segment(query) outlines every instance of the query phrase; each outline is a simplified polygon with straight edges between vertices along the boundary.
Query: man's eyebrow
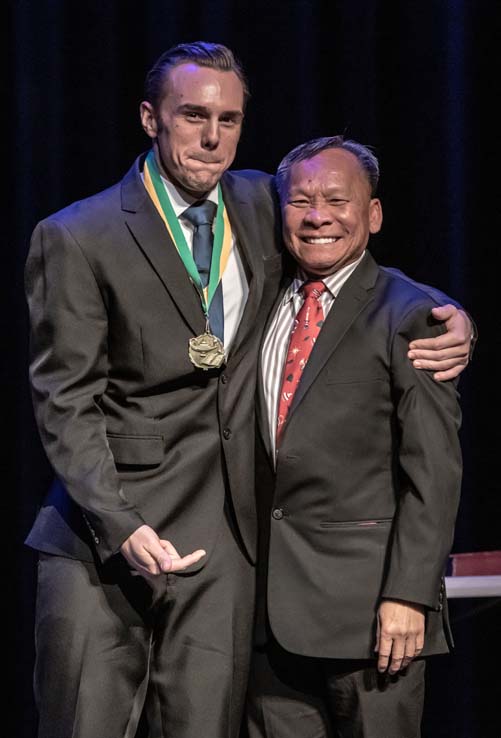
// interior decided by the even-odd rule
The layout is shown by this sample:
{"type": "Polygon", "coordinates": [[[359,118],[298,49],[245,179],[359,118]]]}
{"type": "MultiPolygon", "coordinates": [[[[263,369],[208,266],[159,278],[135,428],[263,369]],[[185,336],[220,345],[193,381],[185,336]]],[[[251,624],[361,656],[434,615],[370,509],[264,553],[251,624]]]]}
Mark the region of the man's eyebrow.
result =
{"type": "MultiPolygon", "coordinates": [[[[189,103],[184,103],[179,106],[178,111],[182,113],[185,112],[193,112],[205,115],[209,115],[211,111],[207,107],[200,105],[189,103]]],[[[241,109],[232,110],[222,111],[218,116],[230,116],[236,119],[243,118],[243,113],[241,109]]]]}
{"type": "Polygon", "coordinates": [[[303,184],[298,184],[292,187],[288,190],[289,195],[297,196],[299,195],[308,197],[311,193],[311,189],[310,182],[307,181],[303,184]]]}
{"type": "MultiPolygon", "coordinates": [[[[311,183],[307,182],[303,185],[297,185],[290,189],[287,194],[287,198],[290,199],[301,197],[310,198],[312,194],[309,185],[311,183]]],[[[346,199],[347,196],[342,186],[337,185],[333,185],[323,189],[322,194],[325,198],[333,197],[339,199],[346,199]]]]}
{"type": "Polygon", "coordinates": [[[188,103],[184,103],[180,105],[179,104],[178,110],[183,111],[190,111],[203,113],[207,113],[208,109],[204,106],[188,103]]]}

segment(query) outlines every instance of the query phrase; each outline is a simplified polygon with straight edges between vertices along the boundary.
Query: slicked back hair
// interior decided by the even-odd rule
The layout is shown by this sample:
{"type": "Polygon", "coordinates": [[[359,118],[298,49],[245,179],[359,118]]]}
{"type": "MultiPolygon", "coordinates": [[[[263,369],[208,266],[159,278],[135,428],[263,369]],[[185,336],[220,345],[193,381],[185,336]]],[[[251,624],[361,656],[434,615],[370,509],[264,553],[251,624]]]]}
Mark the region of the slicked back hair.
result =
{"type": "Polygon", "coordinates": [[[286,196],[290,171],[293,165],[299,162],[311,159],[324,150],[338,148],[346,150],[355,155],[366,175],[371,188],[371,197],[375,197],[379,178],[379,163],[373,152],[367,147],[353,140],[346,139],[341,135],[330,137],[323,137],[311,140],[296,147],[284,157],[278,167],[275,177],[275,183],[282,203],[286,196]]]}
{"type": "Polygon", "coordinates": [[[216,69],[220,71],[231,71],[235,73],[242,83],[244,96],[244,108],[250,95],[246,76],[240,63],[229,48],[221,44],[199,41],[188,43],[182,43],[170,48],[159,57],[147,74],[144,87],[144,99],[152,104],[155,109],[159,107],[164,91],[164,85],[171,69],[178,65],[185,63],[193,63],[201,67],[206,67],[216,69]]]}

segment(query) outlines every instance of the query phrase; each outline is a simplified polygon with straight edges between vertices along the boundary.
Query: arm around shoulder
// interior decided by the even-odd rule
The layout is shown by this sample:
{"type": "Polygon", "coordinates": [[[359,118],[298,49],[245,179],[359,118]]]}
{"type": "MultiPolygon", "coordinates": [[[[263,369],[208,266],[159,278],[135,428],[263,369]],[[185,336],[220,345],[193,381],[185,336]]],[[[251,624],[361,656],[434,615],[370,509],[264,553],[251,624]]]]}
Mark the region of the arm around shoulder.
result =
{"type": "Polygon", "coordinates": [[[448,296],[440,290],[425,284],[416,282],[400,271],[392,268],[384,268],[388,272],[394,274],[415,287],[433,300],[437,304],[431,310],[433,317],[443,325],[443,335],[427,338],[423,335],[417,336],[409,346],[408,356],[416,369],[430,370],[434,372],[434,380],[439,381],[445,381],[458,377],[466,367],[472,355],[477,336],[477,330],[472,318],[458,302],[448,296]]]}

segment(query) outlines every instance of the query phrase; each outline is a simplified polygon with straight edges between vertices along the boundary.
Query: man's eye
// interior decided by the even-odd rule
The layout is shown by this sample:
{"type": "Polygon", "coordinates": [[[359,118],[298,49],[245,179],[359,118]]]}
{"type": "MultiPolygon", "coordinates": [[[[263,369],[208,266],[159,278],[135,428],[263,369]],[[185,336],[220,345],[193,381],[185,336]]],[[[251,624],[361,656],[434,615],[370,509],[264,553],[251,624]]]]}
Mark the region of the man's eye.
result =
{"type": "Polygon", "coordinates": [[[288,205],[290,205],[294,207],[307,207],[308,205],[309,204],[307,200],[303,199],[294,199],[296,200],[292,200],[288,201],[288,205]]]}
{"type": "Polygon", "coordinates": [[[189,119],[194,120],[198,120],[202,118],[202,116],[200,113],[193,111],[189,111],[185,113],[185,116],[189,119]]]}

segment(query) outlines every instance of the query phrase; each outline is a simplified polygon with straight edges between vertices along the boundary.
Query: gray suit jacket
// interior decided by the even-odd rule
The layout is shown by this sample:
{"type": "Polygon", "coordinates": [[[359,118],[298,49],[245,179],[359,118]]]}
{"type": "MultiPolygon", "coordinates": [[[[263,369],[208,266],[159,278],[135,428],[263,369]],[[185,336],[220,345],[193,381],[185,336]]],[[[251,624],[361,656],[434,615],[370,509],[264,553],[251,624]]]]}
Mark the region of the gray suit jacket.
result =
{"type": "Polygon", "coordinates": [[[413,338],[437,335],[441,329],[430,320],[430,310],[438,303],[427,292],[398,273],[380,268],[368,253],[344,285],[325,322],[295,394],[277,460],[276,474],[270,464],[264,399],[260,390],[261,439],[258,444],[258,492],[261,499],[264,550],[269,536],[267,603],[269,620],[275,637],[286,650],[308,656],[339,658],[373,658],[377,608],[382,596],[424,604],[427,609],[427,628],[424,654],[447,651],[443,573],[452,542],[461,481],[461,457],[458,435],[460,412],[455,383],[436,383],[429,372],[415,370],[407,357],[408,344],[413,338]]]}
{"type": "Polygon", "coordinates": [[[203,332],[205,324],[199,298],[161,219],[140,180],[141,157],[119,184],[91,198],[76,203],[40,223],[35,230],[26,266],[26,287],[31,319],[31,380],[36,415],[43,443],[57,476],[26,543],[39,550],[89,560],[97,554],[103,561],[117,552],[123,541],[139,526],[147,522],[161,537],[170,539],[182,554],[201,547],[209,553],[198,566],[208,560],[222,517],[225,498],[229,492],[240,532],[249,557],[254,560],[256,531],[253,478],[255,363],[259,330],[258,311],[269,309],[275,295],[282,260],[277,251],[275,203],[269,176],[253,171],[226,173],[222,181],[225,202],[250,284],[249,298],[225,369],[206,372],[194,368],[188,357],[188,339],[203,332]]]}

